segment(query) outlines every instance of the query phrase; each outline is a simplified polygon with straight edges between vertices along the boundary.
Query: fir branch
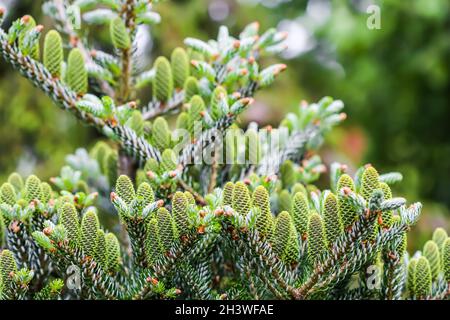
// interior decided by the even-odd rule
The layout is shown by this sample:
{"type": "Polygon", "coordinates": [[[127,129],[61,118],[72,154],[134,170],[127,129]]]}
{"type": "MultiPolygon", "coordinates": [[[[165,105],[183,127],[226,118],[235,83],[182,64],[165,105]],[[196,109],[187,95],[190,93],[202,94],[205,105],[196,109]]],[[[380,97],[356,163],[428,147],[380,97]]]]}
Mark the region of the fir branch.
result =
{"type": "Polygon", "coordinates": [[[385,268],[384,272],[383,295],[385,299],[392,300],[400,300],[405,280],[405,267],[397,253],[391,252],[385,256],[385,268]]]}
{"type": "Polygon", "coordinates": [[[186,168],[188,164],[197,163],[199,158],[201,159],[204,148],[212,144],[215,145],[215,140],[217,140],[217,136],[221,134],[228,128],[232,125],[238,115],[242,112],[245,107],[253,102],[253,99],[249,98],[244,98],[240,100],[242,107],[238,109],[233,113],[231,112],[215,122],[212,128],[203,131],[200,137],[194,139],[194,141],[188,145],[184,147],[178,160],[180,165],[184,168],[186,168]]]}
{"type": "Polygon", "coordinates": [[[183,91],[175,92],[171,99],[169,99],[165,104],[160,101],[154,100],[151,101],[145,106],[141,109],[142,115],[144,120],[150,120],[162,115],[174,112],[182,105],[185,98],[184,90],[183,91]]]}
{"type": "Polygon", "coordinates": [[[18,70],[37,87],[44,91],[51,99],[65,110],[72,112],[78,118],[84,122],[91,125],[104,132],[109,130],[112,131],[128,154],[132,156],[141,163],[145,163],[148,159],[153,158],[159,161],[160,157],[159,151],[152,146],[143,138],[137,136],[135,132],[131,128],[120,125],[112,125],[107,123],[103,120],[79,109],[76,105],[79,99],[75,93],[71,90],[59,79],[54,79],[45,67],[41,63],[34,60],[28,56],[24,56],[15,46],[10,45],[7,39],[7,35],[0,29],[0,50],[5,60],[11,64],[18,70]]]}
{"type": "Polygon", "coordinates": [[[241,234],[245,240],[240,242],[241,246],[248,247],[254,255],[260,258],[254,258],[252,259],[259,268],[260,272],[264,273],[268,271],[266,279],[273,279],[276,285],[283,289],[288,295],[295,295],[295,288],[288,283],[292,283],[292,273],[288,271],[286,267],[276,256],[273,252],[271,246],[266,242],[261,239],[257,231],[248,231],[248,233],[241,233],[241,234]]]}

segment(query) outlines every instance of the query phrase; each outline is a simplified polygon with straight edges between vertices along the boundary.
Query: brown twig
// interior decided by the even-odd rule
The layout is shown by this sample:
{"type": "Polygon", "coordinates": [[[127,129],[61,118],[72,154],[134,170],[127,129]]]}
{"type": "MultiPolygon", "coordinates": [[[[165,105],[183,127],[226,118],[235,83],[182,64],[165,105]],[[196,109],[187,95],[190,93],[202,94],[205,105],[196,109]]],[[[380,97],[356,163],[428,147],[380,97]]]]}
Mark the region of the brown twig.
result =
{"type": "Polygon", "coordinates": [[[213,159],[213,163],[211,165],[211,171],[210,180],[208,188],[208,193],[211,193],[214,189],[216,187],[217,181],[218,172],[216,171],[218,170],[217,155],[216,151],[214,151],[213,159]]]}
{"type": "Polygon", "coordinates": [[[119,92],[120,92],[119,97],[118,97],[121,103],[124,103],[128,101],[130,97],[131,85],[131,51],[129,48],[127,49],[122,50],[122,63],[121,82],[119,92]]]}
{"type": "MultiPolygon", "coordinates": [[[[132,55],[132,48],[127,48],[122,50],[121,62],[122,62],[121,82],[119,90],[119,100],[123,103],[127,102],[130,98],[131,92],[132,90],[131,85],[132,55]]],[[[132,38],[131,41],[131,46],[133,46],[135,30],[136,27],[135,22],[134,4],[134,0],[127,0],[125,5],[123,6],[122,13],[124,17],[124,22],[127,29],[132,38]]]]}

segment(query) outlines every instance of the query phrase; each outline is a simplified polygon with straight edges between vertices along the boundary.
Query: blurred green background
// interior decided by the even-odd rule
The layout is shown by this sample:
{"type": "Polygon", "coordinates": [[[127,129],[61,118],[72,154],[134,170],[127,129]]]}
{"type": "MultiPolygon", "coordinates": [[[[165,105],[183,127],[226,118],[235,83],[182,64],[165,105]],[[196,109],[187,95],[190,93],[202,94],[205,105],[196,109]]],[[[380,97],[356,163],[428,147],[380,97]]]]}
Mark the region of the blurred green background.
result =
{"type": "MultiPolygon", "coordinates": [[[[156,10],[163,18],[162,23],[151,30],[152,54],[148,56],[150,64],[156,55],[167,55],[188,36],[204,39],[215,38],[219,25],[226,24],[236,35],[248,22],[259,21],[263,30],[273,26],[289,32],[288,49],[281,57],[271,60],[282,61],[288,65],[288,69],[270,89],[257,93],[257,101],[245,115],[242,123],[257,121],[262,124],[277,124],[285,113],[296,108],[301,100],[315,101],[326,95],[343,100],[349,117],[344,124],[328,135],[326,144],[321,153],[325,162],[339,161],[348,164],[351,171],[363,164],[370,162],[381,172],[400,171],[404,176],[404,182],[394,187],[394,194],[405,196],[411,201],[425,202],[424,215],[412,235],[414,249],[420,248],[435,227],[441,226],[449,231],[450,183],[450,108],[449,97],[450,25],[449,2],[445,0],[383,1],[351,0],[172,0],[156,5],[156,10]],[[380,7],[380,29],[369,29],[366,22],[370,16],[367,10],[372,3],[380,7]]],[[[99,137],[98,133],[76,121],[72,116],[59,110],[43,95],[4,63],[0,64],[0,181],[15,169],[25,175],[34,172],[44,179],[56,174],[64,161],[64,156],[79,147],[90,147],[99,137]]],[[[41,15],[42,1],[28,0],[0,0],[0,4],[8,8],[9,13],[5,26],[12,20],[29,12],[42,24],[50,27],[51,21],[41,15]]],[[[106,28],[97,30],[104,41],[108,34],[106,28]]]]}

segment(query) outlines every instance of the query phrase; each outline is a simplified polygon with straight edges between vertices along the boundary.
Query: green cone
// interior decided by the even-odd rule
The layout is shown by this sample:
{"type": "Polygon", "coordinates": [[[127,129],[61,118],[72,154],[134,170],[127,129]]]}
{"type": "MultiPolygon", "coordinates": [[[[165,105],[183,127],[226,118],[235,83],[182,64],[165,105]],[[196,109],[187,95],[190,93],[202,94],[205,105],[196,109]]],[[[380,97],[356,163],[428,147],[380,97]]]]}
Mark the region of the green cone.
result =
{"type": "Polygon", "coordinates": [[[415,281],[414,279],[416,266],[417,266],[418,259],[414,258],[412,258],[409,263],[408,265],[407,274],[407,279],[406,286],[409,293],[409,296],[412,297],[415,295],[414,286],[415,281]]]}
{"type": "Polygon", "coordinates": [[[34,175],[31,175],[26,179],[25,184],[25,199],[29,202],[34,200],[38,200],[42,198],[41,182],[39,178],[34,175]]]}
{"type": "Polygon", "coordinates": [[[430,266],[427,258],[422,256],[418,260],[417,264],[415,268],[414,277],[414,291],[417,298],[423,299],[431,294],[432,286],[432,279],[430,266]]]}
{"type": "Polygon", "coordinates": [[[125,203],[130,204],[134,199],[136,195],[135,196],[135,191],[133,185],[133,184],[129,177],[125,175],[120,175],[116,182],[116,190],[117,194],[125,203]]]}
{"type": "Polygon", "coordinates": [[[141,199],[144,201],[144,205],[147,205],[152,203],[155,201],[155,197],[154,192],[152,188],[148,183],[144,182],[139,185],[139,186],[136,194],[137,198],[141,199]]]}
{"type": "Polygon", "coordinates": [[[95,257],[95,251],[97,243],[97,231],[99,228],[99,221],[97,215],[94,211],[91,210],[86,212],[82,219],[81,226],[81,243],[84,253],[88,256],[95,257]]]}
{"type": "Polygon", "coordinates": [[[157,117],[153,123],[152,132],[152,140],[155,146],[161,151],[162,151],[170,147],[171,139],[171,135],[167,121],[162,117],[157,117]]]}
{"type": "Polygon", "coordinates": [[[194,132],[195,126],[199,126],[199,122],[202,122],[202,117],[201,112],[205,111],[205,104],[203,100],[199,95],[196,95],[191,98],[190,103],[189,101],[190,106],[188,110],[189,119],[188,126],[188,131],[192,134],[190,135],[194,134],[194,132]]]}
{"type": "Polygon", "coordinates": [[[62,70],[62,65],[64,56],[63,51],[62,40],[60,34],[56,30],[52,30],[47,33],[45,38],[44,45],[43,63],[50,73],[54,78],[60,78],[62,70]]]}
{"type": "Polygon", "coordinates": [[[237,182],[234,187],[232,199],[232,206],[234,210],[238,213],[243,216],[247,215],[251,207],[251,200],[248,188],[247,187],[243,182],[237,182]]]}
{"type": "Polygon", "coordinates": [[[169,251],[173,244],[175,239],[174,228],[173,220],[169,212],[163,207],[157,210],[157,215],[158,231],[158,235],[160,240],[161,246],[165,252],[169,251]]]}
{"type": "Polygon", "coordinates": [[[256,221],[256,227],[259,233],[264,236],[267,236],[270,231],[272,215],[270,208],[270,201],[268,192],[266,188],[262,186],[258,186],[253,193],[252,202],[253,202],[253,206],[259,208],[260,211],[256,221]]]}
{"type": "Polygon", "coordinates": [[[0,286],[0,289],[3,285],[3,291],[8,295],[11,289],[11,285],[13,281],[12,276],[13,274],[17,272],[17,267],[13,254],[10,250],[4,250],[1,252],[0,257],[0,278],[2,286],[0,286]]]}
{"type": "Polygon", "coordinates": [[[41,184],[41,196],[40,200],[41,202],[46,204],[52,197],[52,192],[53,192],[51,187],[48,183],[44,182],[42,183],[41,184]]]}
{"type": "Polygon", "coordinates": [[[232,182],[227,182],[224,187],[223,189],[222,200],[222,205],[224,206],[229,205],[227,206],[232,206],[232,200],[234,187],[234,183],[232,182]]]}
{"type": "Polygon", "coordinates": [[[177,48],[172,52],[171,59],[171,65],[174,82],[174,86],[177,88],[183,88],[185,82],[189,74],[190,65],[188,56],[186,52],[183,48],[177,48]]]}
{"type": "Polygon", "coordinates": [[[172,72],[170,64],[168,60],[164,57],[158,57],[155,62],[154,66],[155,70],[155,76],[153,79],[152,85],[153,93],[153,97],[157,100],[163,102],[167,102],[171,98],[173,90],[173,83],[172,72]]]}
{"type": "Polygon", "coordinates": [[[306,237],[308,229],[309,213],[310,213],[309,209],[308,200],[303,192],[298,192],[294,195],[293,202],[291,212],[294,224],[297,231],[302,237],[306,237]]]}
{"type": "Polygon", "coordinates": [[[172,200],[172,212],[175,222],[176,228],[178,231],[180,236],[185,235],[189,232],[189,219],[187,211],[188,201],[185,196],[183,192],[176,192],[172,200]]]}
{"type": "Polygon", "coordinates": [[[84,95],[87,91],[88,87],[88,77],[86,69],[85,64],[84,58],[81,52],[78,48],[75,48],[70,51],[67,64],[66,77],[66,81],[69,87],[76,93],[80,96],[84,95]]]}
{"type": "Polygon", "coordinates": [[[327,243],[331,245],[333,243],[337,240],[337,238],[343,234],[343,228],[341,219],[339,214],[338,207],[337,198],[333,193],[329,193],[325,199],[323,211],[323,215],[326,234],[326,239],[327,243]]]}
{"type": "Polygon", "coordinates": [[[292,201],[291,196],[288,190],[284,189],[286,190],[282,190],[278,196],[278,209],[281,213],[281,211],[285,211],[289,212],[291,209],[292,205],[292,201]]]}
{"type": "MultiPolygon", "coordinates": [[[[382,216],[383,224],[384,226],[391,227],[393,223],[393,213],[390,209],[390,211],[386,211],[382,212],[382,216]]],[[[384,200],[388,200],[392,198],[392,193],[390,188],[386,183],[382,182],[380,184],[381,189],[383,192],[384,196],[384,200]]]]}
{"type": "Polygon", "coordinates": [[[8,181],[14,188],[16,192],[16,193],[20,193],[24,186],[24,183],[22,178],[18,173],[14,172],[8,177],[8,181]]]}
{"type": "Polygon", "coordinates": [[[339,178],[337,187],[338,193],[338,204],[339,214],[341,218],[343,223],[343,227],[346,229],[350,227],[357,218],[357,214],[355,210],[351,204],[349,199],[341,193],[342,188],[346,187],[350,189],[351,191],[355,192],[355,186],[353,180],[348,174],[344,174],[339,178]]]}
{"type": "Polygon", "coordinates": [[[441,265],[439,247],[434,241],[430,240],[425,243],[425,244],[422,252],[423,256],[427,258],[428,261],[430,266],[431,274],[433,280],[437,279],[438,275],[441,270],[441,265]]]}
{"type": "Polygon", "coordinates": [[[295,171],[293,162],[289,160],[287,160],[281,165],[280,170],[282,184],[284,189],[290,189],[296,182],[296,173],[295,171]]]}
{"type": "Polygon", "coordinates": [[[163,251],[159,237],[158,223],[155,217],[149,221],[147,228],[147,237],[145,241],[145,250],[148,264],[153,265],[157,260],[163,251]]]}
{"type": "Polygon", "coordinates": [[[13,186],[9,183],[5,183],[1,186],[0,191],[0,203],[4,203],[9,205],[13,207],[16,202],[16,193],[13,186]]]}
{"type": "Polygon", "coordinates": [[[98,228],[97,233],[97,240],[95,246],[95,253],[94,257],[95,261],[99,263],[102,268],[102,269],[107,270],[107,255],[106,240],[104,231],[98,228]]]}
{"type": "Polygon", "coordinates": [[[442,261],[444,269],[444,275],[447,282],[450,282],[450,238],[446,238],[448,239],[444,242],[442,250],[442,261]]]}
{"type": "Polygon", "coordinates": [[[183,89],[185,93],[184,103],[185,102],[189,102],[193,96],[198,94],[199,92],[199,86],[198,81],[195,77],[189,76],[184,83],[184,85],[183,89]]]}
{"type": "Polygon", "coordinates": [[[109,233],[105,235],[106,249],[106,258],[108,269],[111,272],[115,272],[119,270],[121,262],[120,246],[119,242],[117,238],[114,234],[110,233],[109,233]]]}
{"type": "Polygon", "coordinates": [[[379,176],[378,173],[374,167],[370,166],[368,166],[364,171],[362,175],[361,182],[361,188],[360,192],[363,197],[366,201],[369,201],[372,195],[373,191],[380,188],[379,176]]]}
{"type": "Polygon", "coordinates": [[[114,47],[120,50],[124,50],[130,48],[130,43],[131,43],[129,34],[125,25],[125,24],[121,18],[118,17],[110,21],[110,36],[114,47]]]}
{"type": "Polygon", "coordinates": [[[308,226],[308,240],[307,245],[308,255],[308,259],[311,265],[317,264],[320,260],[321,255],[325,252],[326,245],[325,240],[325,231],[321,216],[315,212],[310,215],[308,226]]]}
{"type": "Polygon", "coordinates": [[[162,159],[160,165],[162,172],[167,172],[175,170],[177,167],[177,161],[175,153],[170,149],[165,149],[162,155],[162,159]]]}

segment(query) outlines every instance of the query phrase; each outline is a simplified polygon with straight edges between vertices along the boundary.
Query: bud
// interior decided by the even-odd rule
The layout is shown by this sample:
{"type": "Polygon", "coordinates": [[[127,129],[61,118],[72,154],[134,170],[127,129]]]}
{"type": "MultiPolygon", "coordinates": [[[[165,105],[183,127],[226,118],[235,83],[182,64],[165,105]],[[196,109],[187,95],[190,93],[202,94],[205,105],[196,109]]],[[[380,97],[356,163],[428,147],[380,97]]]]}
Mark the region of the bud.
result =
{"type": "Polygon", "coordinates": [[[348,196],[352,191],[349,187],[346,187],[342,188],[343,193],[348,196]]]}
{"type": "Polygon", "coordinates": [[[134,101],[130,101],[129,103],[128,101],[128,106],[132,109],[136,109],[137,107],[137,103],[134,101]]]}
{"type": "Polygon", "coordinates": [[[70,42],[71,47],[77,47],[79,40],[79,38],[75,35],[71,35],[69,40],[70,42]]]}
{"type": "Polygon", "coordinates": [[[21,22],[24,24],[26,24],[30,21],[31,17],[30,15],[26,15],[21,18],[21,22]]]}
{"type": "Polygon", "coordinates": [[[232,92],[232,97],[235,99],[240,99],[242,95],[240,95],[242,94],[238,92],[234,92],[233,94],[232,92]]]}
{"type": "Polygon", "coordinates": [[[43,232],[46,236],[50,236],[53,230],[51,229],[53,228],[47,227],[45,228],[44,228],[43,232]]]}
{"type": "Polygon", "coordinates": [[[177,172],[174,170],[169,172],[169,177],[172,178],[176,177],[177,176],[177,172]]]}
{"type": "Polygon", "coordinates": [[[111,201],[115,201],[116,197],[117,199],[117,194],[115,192],[111,192],[110,195],[110,199],[111,201]]]}
{"type": "Polygon", "coordinates": [[[156,177],[155,173],[152,171],[148,171],[146,174],[149,179],[152,180],[156,177]]]}
{"type": "Polygon", "coordinates": [[[197,230],[198,233],[200,234],[204,234],[205,232],[205,226],[201,225],[203,226],[199,226],[197,230]]]}

